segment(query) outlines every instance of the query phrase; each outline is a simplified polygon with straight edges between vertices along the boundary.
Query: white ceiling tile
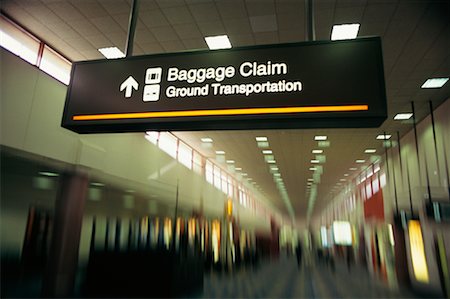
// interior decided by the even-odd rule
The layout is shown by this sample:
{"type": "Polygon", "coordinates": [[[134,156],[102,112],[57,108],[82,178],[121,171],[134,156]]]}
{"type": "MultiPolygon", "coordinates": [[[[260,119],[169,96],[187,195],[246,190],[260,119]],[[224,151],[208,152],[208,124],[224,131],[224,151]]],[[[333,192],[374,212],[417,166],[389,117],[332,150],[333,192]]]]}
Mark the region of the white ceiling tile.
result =
{"type": "Polygon", "coordinates": [[[71,0],[71,4],[79,10],[84,16],[88,18],[95,17],[107,16],[108,14],[107,12],[98,2],[94,1],[89,1],[71,0]]]}
{"type": "Polygon", "coordinates": [[[71,28],[67,23],[63,22],[58,22],[56,23],[46,23],[46,26],[52,31],[62,38],[72,39],[73,38],[79,38],[82,36],[81,35],[71,28]]]}
{"type": "Polygon", "coordinates": [[[253,31],[254,32],[270,32],[275,31],[278,29],[277,20],[275,15],[260,15],[262,16],[258,16],[250,17],[250,24],[253,31]]]}
{"type": "Polygon", "coordinates": [[[173,29],[171,26],[166,26],[164,27],[160,27],[152,28],[151,30],[153,34],[159,42],[165,41],[169,41],[178,40],[179,38],[177,34],[173,29]]]}
{"type": "Polygon", "coordinates": [[[24,8],[27,12],[35,18],[46,22],[62,22],[63,20],[62,18],[58,16],[51,10],[46,6],[45,5],[41,5],[37,2],[33,1],[25,2],[21,1],[23,2],[19,2],[24,8]]]}
{"type": "Polygon", "coordinates": [[[178,7],[174,7],[166,8],[162,9],[163,13],[172,25],[183,24],[191,23],[195,22],[190,12],[186,6],[182,6],[178,7]]]}
{"type": "Polygon", "coordinates": [[[86,20],[74,20],[76,21],[71,21],[69,24],[73,29],[81,35],[83,36],[88,35],[101,35],[101,32],[90,22],[86,20]]]}
{"type": "Polygon", "coordinates": [[[202,36],[201,32],[199,31],[198,26],[194,23],[190,23],[192,24],[174,25],[173,27],[179,37],[184,38],[201,38],[202,36]]]}
{"type": "Polygon", "coordinates": [[[68,44],[72,46],[75,50],[82,51],[90,51],[95,50],[94,46],[88,41],[85,38],[81,37],[80,38],[66,39],[65,40],[68,44]]]}
{"type": "Polygon", "coordinates": [[[164,15],[161,10],[153,10],[149,11],[146,11],[139,14],[139,18],[144,24],[150,28],[155,27],[168,26],[169,22],[168,21],[164,15]]]}
{"type": "Polygon", "coordinates": [[[344,7],[337,7],[335,13],[334,23],[337,24],[359,23],[361,23],[361,21],[365,7],[363,0],[362,2],[361,0],[360,5],[356,6],[344,7]]]}
{"type": "Polygon", "coordinates": [[[72,6],[70,2],[56,2],[58,3],[54,3],[48,4],[48,7],[56,14],[62,19],[65,21],[78,20],[83,19],[84,17],[79,11],[72,6]]]}

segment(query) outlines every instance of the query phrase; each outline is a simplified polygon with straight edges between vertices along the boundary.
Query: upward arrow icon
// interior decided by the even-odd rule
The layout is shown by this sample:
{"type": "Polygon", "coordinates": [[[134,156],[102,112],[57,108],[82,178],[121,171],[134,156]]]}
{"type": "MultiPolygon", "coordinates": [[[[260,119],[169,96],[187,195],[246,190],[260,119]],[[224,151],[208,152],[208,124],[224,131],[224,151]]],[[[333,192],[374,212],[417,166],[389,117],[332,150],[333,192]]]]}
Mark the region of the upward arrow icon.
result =
{"type": "Polygon", "coordinates": [[[132,91],[133,89],[138,90],[139,85],[137,81],[131,76],[129,76],[120,86],[120,91],[123,91],[125,88],[125,96],[126,98],[130,98],[132,94],[132,91]]]}

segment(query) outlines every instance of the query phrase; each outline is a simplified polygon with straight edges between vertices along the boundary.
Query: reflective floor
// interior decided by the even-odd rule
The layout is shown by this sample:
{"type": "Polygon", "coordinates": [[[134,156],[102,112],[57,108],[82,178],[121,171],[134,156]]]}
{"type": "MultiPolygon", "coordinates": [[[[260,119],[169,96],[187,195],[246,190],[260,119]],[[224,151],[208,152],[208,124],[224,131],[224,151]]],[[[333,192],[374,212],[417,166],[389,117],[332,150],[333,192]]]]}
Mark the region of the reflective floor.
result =
{"type": "Polygon", "coordinates": [[[387,283],[370,276],[367,270],[361,266],[353,265],[349,270],[346,264],[336,261],[334,272],[327,264],[305,261],[301,267],[297,267],[296,257],[282,257],[277,261],[262,263],[257,269],[244,269],[238,270],[231,274],[223,274],[215,272],[205,274],[204,285],[204,291],[201,298],[419,298],[416,294],[404,289],[393,290],[388,287],[387,283]]]}

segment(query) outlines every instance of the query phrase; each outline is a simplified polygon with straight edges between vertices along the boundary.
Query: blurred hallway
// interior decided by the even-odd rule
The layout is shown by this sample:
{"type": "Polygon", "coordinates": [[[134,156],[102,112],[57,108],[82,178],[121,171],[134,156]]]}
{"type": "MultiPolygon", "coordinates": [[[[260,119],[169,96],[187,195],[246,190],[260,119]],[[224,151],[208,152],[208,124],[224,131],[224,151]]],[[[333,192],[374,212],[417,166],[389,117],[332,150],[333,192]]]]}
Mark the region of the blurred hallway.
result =
{"type": "Polygon", "coordinates": [[[297,268],[295,257],[280,257],[279,261],[263,262],[255,270],[247,269],[240,269],[229,275],[215,272],[205,274],[203,298],[420,298],[406,289],[396,290],[391,290],[385,282],[370,276],[366,269],[358,265],[352,265],[349,273],[346,264],[337,260],[334,273],[329,266],[323,263],[312,263],[308,265],[303,264],[302,269],[297,268]]]}

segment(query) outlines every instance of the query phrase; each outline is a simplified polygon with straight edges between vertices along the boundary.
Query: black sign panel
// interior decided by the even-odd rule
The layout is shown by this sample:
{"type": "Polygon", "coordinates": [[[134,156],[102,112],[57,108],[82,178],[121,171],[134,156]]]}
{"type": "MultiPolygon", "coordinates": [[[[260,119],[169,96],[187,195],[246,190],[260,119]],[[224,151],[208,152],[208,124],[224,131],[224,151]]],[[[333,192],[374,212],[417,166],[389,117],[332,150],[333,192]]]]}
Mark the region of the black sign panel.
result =
{"type": "Polygon", "coordinates": [[[283,128],[354,127],[378,127],[386,118],[386,100],[380,37],[371,37],[352,40],[309,42],[238,48],[226,50],[188,52],[142,56],[113,60],[100,60],[74,63],[61,126],[80,133],[160,130],[258,129],[283,128]]]}

